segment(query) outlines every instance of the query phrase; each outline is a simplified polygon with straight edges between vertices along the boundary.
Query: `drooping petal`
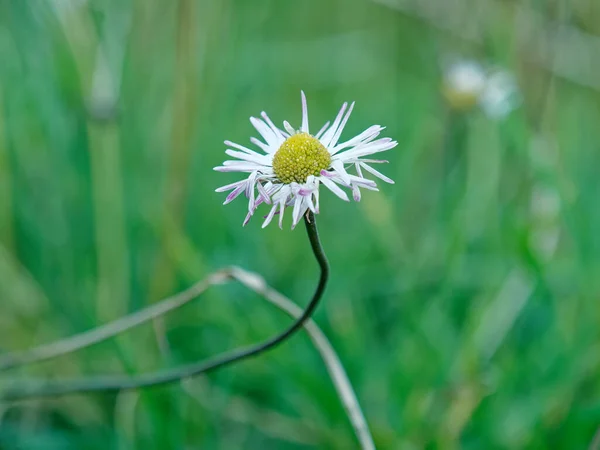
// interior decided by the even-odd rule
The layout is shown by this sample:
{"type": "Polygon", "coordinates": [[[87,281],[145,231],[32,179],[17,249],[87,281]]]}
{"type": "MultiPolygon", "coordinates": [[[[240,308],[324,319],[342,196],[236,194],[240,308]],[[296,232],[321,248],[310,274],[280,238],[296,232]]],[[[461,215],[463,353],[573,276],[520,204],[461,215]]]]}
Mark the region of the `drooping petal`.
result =
{"type": "Polygon", "coordinates": [[[359,202],[361,199],[361,193],[359,188],[357,185],[353,185],[352,187],[353,197],[354,201],[359,202]]]}
{"type": "Polygon", "coordinates": [[[321,177],[320,180],[328,189],[340,198],[345,201],[349,201],[347,194],[332,181],[326,177],[321,177]]]}
{"type": "Polygon", "coordinates": [[[299,195],[298,194],[295,198],[294,202],[293,213],[292,215],[293,219],[292,224],[292,228],[294,228],[298,222],[300,218],[301,209],[303,202],[304,197],[299,195]]]}
{"type": "Polygon", "coordinates": [[[241,193],[245,191],[245,185],[241,185],[236,188],[227,196],[225,201],[224,201],[223,205],[225,205],[229,203],[239,196],[241,193]]]}
{"type": "Polygon", "coordinates": [[[278,207],[278,204],[273,204],[269,213],[266,217],[262,225],[262,228],[265,228],[272,220],[278,207]]]}
{"type": "Polygon", "coordinates": [[[256,186],[259,193],[263,201],[268,204],[271,204],[271,199],[267,191],[263,185],[259,182],[258,182],[256,186]]]}
{"type": "Polygon", "coordinates": [[[331,163],[332,166],[336,171],[344,182],[348,185],[350,184],[350,179],[349,175],[345,169],[342,161],[334,159],[331,163]]]}

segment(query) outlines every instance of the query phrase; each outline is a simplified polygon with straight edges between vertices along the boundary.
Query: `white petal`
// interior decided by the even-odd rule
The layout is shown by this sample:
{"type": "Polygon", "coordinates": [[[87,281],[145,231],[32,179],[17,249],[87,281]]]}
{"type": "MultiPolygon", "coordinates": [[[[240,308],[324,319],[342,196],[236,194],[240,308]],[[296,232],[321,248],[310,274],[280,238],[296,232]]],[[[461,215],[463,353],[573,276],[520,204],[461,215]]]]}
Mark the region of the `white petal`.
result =
{"type": "Polygon", "coordinates": [[[350,179],[349,175],[346,170],[345,171],[344,164],[339,160],[333,160],[331,164],[332,166],[338,173],[341,179],[348,185],[350,184],[350,179]]]}
{"type": "Polygon", "coordinates": [[[305,197],[305,201],[308,207],[313,213],[317,214],[317,211],[314,204],[312,200],[312,194],[310,195],[305,197]]]}
{"type": "Polygon", "coordinates": [[[355,102],[352,102],[346,114],[342,120],[336,132],[332,138],[330,143],[328,147],[333,147],[336,145],[351,114],[355,104],[355,102]]]}
{"type": "Polygon", "coordinates": [[[380,152],[389,150],[397,145],[397,141],[393,141],[389,138],[382,138],[367,144],[359,146],[351,150],[349,150],[338,155],[338,157],[344,161],[346,161],[352,158],[356,158],[369,155],[380,152]]]}
{"type": "Polygon", "coordinates": [[[301,92],[302,108],[302,120],[301,131],[305,133],[309,133],[309,123],[308,118],[307,103],[305,94],[302,90],[301,92]]]}
{"type": "Polygon", "coordinates": [[[247,182],[247,179],[244,179],[218,188],[214,191],[217,192],[223,192],[231,190],[247,182]]]}
{"type": "Polygon", "coordinates": [[[320,138],[322,134],[326,131],[330,124],[330,121],[329,121],[324,124],[324,125],[314,137],[318,139],[320,138]]]}
{"type": "Polygon", "coordinates": [[[284,121],[283,123],[284,127],[289,134],[292,135],[296,133],[296,129],[295,131],[294,129],[288,121],[284,121]]]}
{"type": "Polygon", "coordinates": [[[367,164],[363,163],[359,164],[366,170],[375,176],[386,182],[390,184],[396,184],[393,180],[386,176],[381,173],[367,164]]]}
{"type": "Polygon", "coordinates": [[[246,196],[249,200],[248,208],[251,212],[256,209],[255,200],[255,186],[256,182],[257,172],[253,172],[248,179],[248,182],[246,186],[246,196]]]}
{"type": "Polygon", "coordinates": [[[324,134],[320,139],[321,143],[328,149],[332,138],[337,130],[337,128],[348,105],[347,103],[344,103],[341,108],[332,125],[324,134]]]}
{"type": "Polygon", "coordinates": [[[250,120],[252,124],[261,135],[266,142],[271,148],[276,147],[278,148],[280,144],[280,140],[278,137],[266,123],[260,119],[252,117],[251,116],[250,120]]]}
{"type": "Polygon", "coordinates": [[[300,217],[301,209],[303,202],[304,197],[300,196],[296,196],[294,203],[293,214],[292,229],[294,228],[299,221],[300,217]]]}
{"type": "Polygon", "coordinates": [[[260,156],[264,156],[244,146],[235,143],[231,141],[226,140],[224,143],[226,145],[232,147],[250,155],[260,156]]]}
{"type": "Polygon", "coordinates": [[[351,183],[367,189],[378,191],[376,182],[372,180],[352,175],[350,175],[351,183]]]}
{"type": "Polygon", "coordinates": [[[273,153],[278,149],[276,148],[274,149],[270,146],[257,139],[258,138],[251,137],[250,140],[251,142],[261,148],[264,152],[269,153],[267,154],[273,153]]]}
{"type": "Polygon", "coordinates": [[[268,204],[271,204],[271,199],[268,193],[263,185],[259,182],[256,186],[259,193],[264,202],[268,204]]]}
{"type": "Polygon", "coordinates": [[[335,154],[343,149],[361,144],[367,143],[376,138],[384,128],[378,125],[375,125],[370,127],[358,135],[351,139],[342,143],[336,145],[333,149],[331,153],[335,154]]]}
{"type": "Polygon", "coordinates": [[[259,165],[241,162],[238,164],[231,164],[232,162],[229,164],[225,164],[222,166],[215,167],[213,170],[221,172],[237,172],[250,173],[254,171],[263,169],[265,167],[259,165]]]}
{"type": "Polygon", "coordinates": [[[224,205],[228,204],[229,203],[239,196],[241,193],[245,191],[245,186],[244,185],[240,186],[239,186],[232,191],[226,198],[226,199],[223,204],[224,205]]]}
{"type": "Polygon", "coordinates": [[[349,201],[347,194],[341,189],[332,181],[326,177],[321,177],[320,180],[324,185],[336,195],[343,200],[348,201],[349,201]]]}
{"type": "Polygon", "coordinates": [[[272,160],[266,155],[262,155],[256,154],[254,155],[248,154],[244,152],[228,149],[224,152],[228,155],[235,158],[246,161],[262,165],[269,164],[272,160]]]}
{"type": "Polygon", "coordinates": [[[358,175],[358,176],[362,178],[363,176],[361,168],[359,163],[357,161],[355,164],[355,168],[358,175]]]}
{"type": "Polygon", "coordinates": [[[262,228],[265,228],[272,220],[277,209],[278,205],[276,204],[274,204],[271,209],[265,220],[262,225],[262,228]]]}
{"type": "Polygon", "coordinates": [[[286,197],[283,197],[282,198],[279,202],[280,211],[279,212],[280,215],[279,220],[279,228],[282,229],[284,213],[286,197]]]}
{"type": "Polygon", "coordinates": [[[248,212],[248,213],[245,218],[243,224],[243,226],[246,226],[253,214],[253,212],[248,212]]]}
{"type": "Polygon", "coordinates": [[[261,111],[261,116],[266,122],[276,136],[282,141],[287,137],[287,133],[285,133],[281,130],[274,124],[266,113],[265,111],[261,111]]]}

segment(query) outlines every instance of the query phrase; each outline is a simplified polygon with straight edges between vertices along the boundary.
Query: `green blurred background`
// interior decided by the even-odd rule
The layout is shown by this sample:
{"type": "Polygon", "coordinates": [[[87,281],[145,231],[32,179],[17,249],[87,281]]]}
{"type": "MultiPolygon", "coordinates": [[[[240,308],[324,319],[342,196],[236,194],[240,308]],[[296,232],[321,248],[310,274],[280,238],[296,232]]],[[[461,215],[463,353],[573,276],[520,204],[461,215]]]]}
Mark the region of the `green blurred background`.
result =
{"type": "MultiPolygon", "coordinates": [[[[270,227],[262,231],[260,213],[244,228],[240,227],[248,205],[241,198],[226,207],[214,189],[239,178],[211,171],[225,159],[223,139],[246,144],[254,132],[247,119],[265,109],[276,122],[300,123],[300,89],[307,93],[313,129],[332,118],[344,100],[358,103],[343,136],[350,137],[375,123],[387,126],[385,134],[399,141],[382,170],[397,182],[365,194],[361,203],[345,203],[324,191],[319,226],[332,267],[331,284],[315,317],[338,351],[358,396],[379,449],[587,448],[600,422],[600,223],[598,166],[600,162],[600,4],[594,0],[502,1],[307,0],[294,2],[271,0],[0,0],[0,351],[18,350],[79,332],[159,301],[223,266],[235,264],[261,273],[269,283],[304,306],[319,275],[303,229],[270,227]],[[523,104],[502,120],[492,120],[478,110],[453,112],[441,95],[443,61],[457,55],[511,70],[518,82],[523,104]]],[[[359,446],[321,361],[305,334],[301,334],[268,354],[195,380],[188,390],[176,385],[134,393],[84,395],[0,405],[0,449],[350,449],[359,446]]],[[[25,375],[61,378],[100,373],[139,373],[193,361],[272,335],[289,324],[288,318],[242,287],[232,285],[216,288],[162,320],[75,354],[1,375],[0,385],[25,375]]]]}

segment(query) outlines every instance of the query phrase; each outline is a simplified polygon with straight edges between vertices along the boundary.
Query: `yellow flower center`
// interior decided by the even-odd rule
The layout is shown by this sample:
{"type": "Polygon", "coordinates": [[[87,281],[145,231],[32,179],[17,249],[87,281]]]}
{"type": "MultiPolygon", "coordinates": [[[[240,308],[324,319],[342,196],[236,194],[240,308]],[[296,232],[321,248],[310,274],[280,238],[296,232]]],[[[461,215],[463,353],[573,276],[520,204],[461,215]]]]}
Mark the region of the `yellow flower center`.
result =
{"type": "Polygon", "coordinates": [[[308,176],[313,175],[318,176],[322,170],[329,168],[331,161],[331,156],[327,149],[322,145],[318,139],[306,133],[299,133],[293,135],[284,141],[273,157],[273,169],[278,179],[283,183],[288,184],[293,182],[302,183],[306,182],[308,176]]]}

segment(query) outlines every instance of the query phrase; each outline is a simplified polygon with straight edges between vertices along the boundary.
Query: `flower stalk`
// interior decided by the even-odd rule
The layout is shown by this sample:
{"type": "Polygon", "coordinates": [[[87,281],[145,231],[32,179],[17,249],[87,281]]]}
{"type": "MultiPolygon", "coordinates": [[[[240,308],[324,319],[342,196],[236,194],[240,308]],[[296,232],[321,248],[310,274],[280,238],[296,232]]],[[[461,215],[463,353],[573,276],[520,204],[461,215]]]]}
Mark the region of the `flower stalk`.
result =
{"type": "Polygon", "coordinates": [[[0,401],[12,401],[33,398],[48,397],[79,393],[116,391],[158,386],[203,374],[244,360],[261,354],[283,343],[298,331],[313,314],[323,295],[329,276],[329,265],[320,240],[314,214],[309,211],[304,217],[307,232],[311,247],[320,269],[320,277],[315,291],[311,300],[300,317],[284,331],[262,343],[229,352],[209,360],[182,366],[175,368],[132,377],[113,377],[105,376],[53,382],[32,380],[9,385],[0,391],[0,401]]]}

